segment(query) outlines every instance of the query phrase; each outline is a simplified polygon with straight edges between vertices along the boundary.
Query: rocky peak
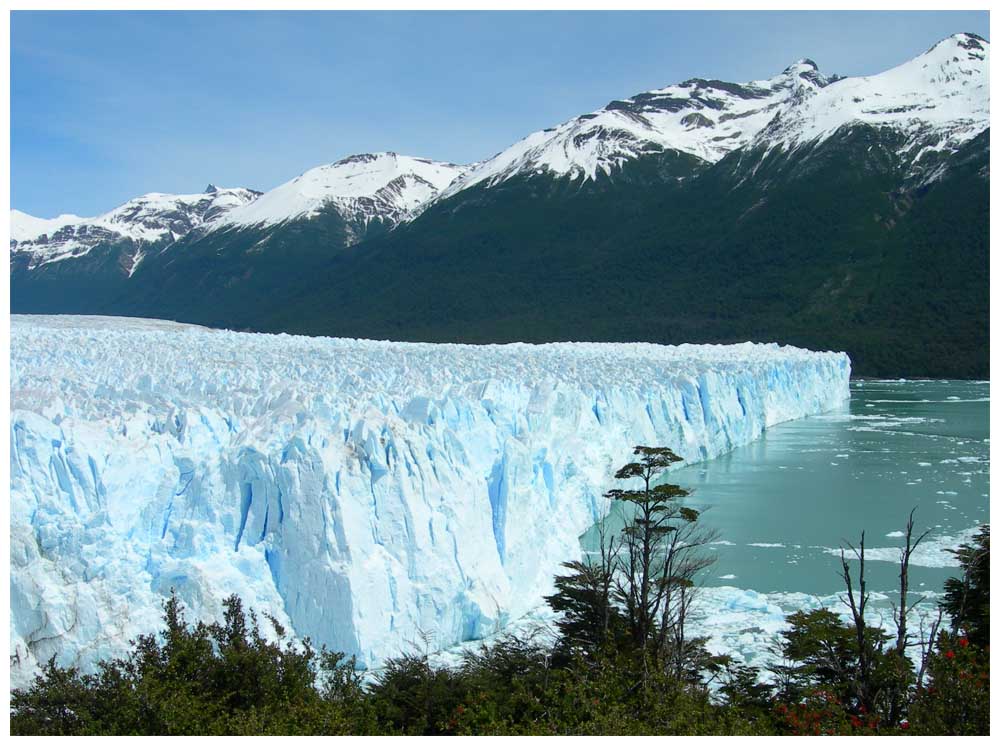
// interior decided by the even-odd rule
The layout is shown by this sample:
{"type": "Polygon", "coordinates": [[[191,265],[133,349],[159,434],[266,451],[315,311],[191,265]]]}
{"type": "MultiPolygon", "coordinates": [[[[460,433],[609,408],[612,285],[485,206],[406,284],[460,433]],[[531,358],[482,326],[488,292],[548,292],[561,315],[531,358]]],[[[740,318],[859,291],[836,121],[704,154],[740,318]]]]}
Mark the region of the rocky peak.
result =
{"type": "Polygon", "coordinates": [[[220,188],[210,185],[203,193],[182,195],[158,193],[149,193],[130,200],[108,212],[94,217],[63,216],[52,220],[37,219],[15,210],[11,211],[11,252],[22,255],[29,267],[84,255],[100,244],[128,244],[134,260],[127,266],[130,273],[137,265],[145,245],[172,242],[233,209],[253,201],[261,193],[245,188],[220,188]]]}

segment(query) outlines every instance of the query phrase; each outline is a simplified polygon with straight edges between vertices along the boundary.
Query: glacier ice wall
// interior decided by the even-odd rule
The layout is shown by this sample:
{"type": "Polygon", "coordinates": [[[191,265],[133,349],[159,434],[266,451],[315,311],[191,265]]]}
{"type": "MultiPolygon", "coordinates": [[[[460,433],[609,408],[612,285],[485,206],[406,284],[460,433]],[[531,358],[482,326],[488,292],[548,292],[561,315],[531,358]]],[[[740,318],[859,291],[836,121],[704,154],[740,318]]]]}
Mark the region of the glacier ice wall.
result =
{"type": "Polygon", "coordinates": [[[235,591],[254,607],[268,609],[297,635],[353,654],[368,666],[429,639],[438,648],[487,634],[538,605],[561,561],[580,557],[579,535],[597,518],[612,471],[627,460],[635,444],[669,445],[687,460],[708,459],[757,437],[770,425],[832,408],[849,397],[847,355],[756,344],[721,346],[571,343],[479,346],[418,344],[235,333],[157,321],[92,317],[14,317],[11,324],[11,681],[22,682],[48,657],[89,668],[98,657],[123,653],[129,638],[158,628],[162,599],[173,588],[197,616],[219,616],[222,599],[235,591]]]}

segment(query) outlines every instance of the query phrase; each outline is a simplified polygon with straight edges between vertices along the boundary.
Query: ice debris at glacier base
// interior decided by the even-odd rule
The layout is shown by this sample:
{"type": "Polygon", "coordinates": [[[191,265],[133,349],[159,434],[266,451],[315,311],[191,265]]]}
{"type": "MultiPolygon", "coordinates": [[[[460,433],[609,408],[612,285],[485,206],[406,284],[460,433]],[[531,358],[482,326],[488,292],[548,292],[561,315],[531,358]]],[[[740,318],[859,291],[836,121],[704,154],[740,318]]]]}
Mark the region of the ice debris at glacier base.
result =
{"type": "Polygon", "coordinates": [[[123,653],[130,637],[159,628],[161,600],[173,587],[195,616],[216,617],[224,597],[237,592],[253,607],[269,610],[297,635],[357,655],[365,666],[429,640],[438,648],[483,636],[538,606],[561,562],[581,556],[579,537],[597,516],[613,470],[627,461],[635,444],[667,445],[689,460],[708,459],[751,440],[776,423],[830,409],[849,397],[850,362],[846,355],[761,344],[660,346],[651,344],[441,345],[235,333],[157,321],[118,318],[14,316],[11,322],[11,681],[22,682],[48,657],[90,668],[99,657],[123,653]]]}

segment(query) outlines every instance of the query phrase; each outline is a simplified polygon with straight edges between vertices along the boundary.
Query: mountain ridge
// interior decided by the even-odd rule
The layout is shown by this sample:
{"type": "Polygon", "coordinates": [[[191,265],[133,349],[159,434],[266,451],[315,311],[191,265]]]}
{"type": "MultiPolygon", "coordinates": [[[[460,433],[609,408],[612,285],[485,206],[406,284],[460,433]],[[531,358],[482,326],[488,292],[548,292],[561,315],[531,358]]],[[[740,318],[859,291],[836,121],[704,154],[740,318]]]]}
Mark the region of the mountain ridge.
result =
{"type": "MultiPolygon", "coordinates": [[[[562,177],[595,179],[599,170],[606,175],[628,159],[673,149],[712,163],[747,145],[792,146],[830,136],[846,123],[867,121],[900,126],[919,105],[895,102],[871,110],[849,105],[886,97],[886,88],[913,74],[916,66],[943,74],[946,83],[958,75],[969,76],[989,67],[989,42],[976,34],[962,32],[944,38],[922,54],[887,71],[869,76],[823,76],[814,60],[801,58],[770,79],[736,83],[695,78],[611,102],[601,108],[531,134],[488,159],[463,166],[389,152],[353,154],[331,164],[317,166],[265,193],[244,188],[219,190],[227,193],[245,191],[258,196],[231,207],[237,212],[220,216],[208,230],[273,224],[316,215],[326,204],[319,194],[294,194],[294,185],[311,179],[319,189],[331,192],[327,199],[333,204],[363,197],[374,199],[387,182],[365,193],[354,193],[349,178],[334,178],[332,184],[323,183],[323,174],[355,163],[403,161],[395,176],[414,176],[402,204],[385,204],[381,210],[346,204],[369,220],[384,216],[396,225],[418,214],[421,208],[484,181],[491,185],[518,173],[546,170],[562,177]],[[864,99],[857,89],[874,82],[883,89],[864,99]],[[819,105],[800,107],[823,90],[819,105]],[[708,137],[700,131],[707,129],[718,133],[708,137]],[[763,102],[760,106],[740,104],[747,101],[763,102]],[[423,175],[413,167],[424,164],[423,175]]],[[[946,146],[954,147],[972,138],[989,123],[988,76],[973,87],[984,93],[978,100],[951,106],[935,123],[943,127],[946,146]]],[[[12,237],[23,235],[12,248],[28,242],[26,226],[37,226],[36,235],[78,222],[97,221],[149,196],[183,199],[186,195],[151,193],[134,199],[94,219],[65,214],[54,219],[39,218],[12,209],[12,237]]],[[[924,105],[915,121],[926,120],[938,107],[924,105]]],[[[941,81],[931,76],[921,82],[934,85],[941,81]]],[[[915,91],[896,92],[911,98],[915,91]]]]}
{"type": "Polygon", "coordinates": [[[987,266],[989,152],[988,41],[958,33],[904,64],[868,78],[824,77],[814,62],[802,58],[768,81],[740,85],[696,78],[622,100],[530,136],[488,160],[463,167],[388,153],[356,155],[312,170],[186,234],[124,273],[116,246],[100,245],[89,254],[31,268],[12,251],[12,309],[30,313],[66,312],[148,316],[240,329],[420,341],[603,341],[698,342],[775,341],[850,352],[860,375],[988,375],[987,266]],[[369,186],[348,195],[346,184],[369,186]]]}
{"type": "Polygon", "coordinates": [[[131,276],[142,257],[141,247],[166,241],[168,244],[235,208],[254,200],[261,193],[245,188],[219,188],[210,184],[206,191],[198,194],[169,194],[154,192],[134,198],[103,214],[89,218],[72,215],[63,215],[49,220],[36,218],[16,210],[11,210],[11,253],[23,255],[29,269],[45,264],[81,256],[99,244],[113,242],[129,242],[135,245],[131,265],[124,270],[131,276]]]}

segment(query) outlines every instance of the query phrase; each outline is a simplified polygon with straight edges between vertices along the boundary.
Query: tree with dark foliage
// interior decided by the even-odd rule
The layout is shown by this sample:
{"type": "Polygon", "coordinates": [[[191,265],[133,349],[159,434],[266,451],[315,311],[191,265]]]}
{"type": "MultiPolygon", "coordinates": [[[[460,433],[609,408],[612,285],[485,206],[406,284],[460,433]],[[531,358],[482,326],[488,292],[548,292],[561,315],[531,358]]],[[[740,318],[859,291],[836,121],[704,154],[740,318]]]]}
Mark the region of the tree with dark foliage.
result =
{"type": "Polygon", "coordinates": [[[951,550],[958,558],[963,573],[961,578],[950,578],[944,582],[945,596],[942,606],[951,618],[953,631],[964,631],[970,642],[981,647],[986,647],[989,643],[989,555],[990,533],[989,525],[983,525],[975,537],[972,544],[964,544],[955,550],[951,550]]]}
{"type": "Polygon", "coordinates": [[[694,577],[715,560],[698,551],[716,538],[716,534],[698,526],[699,512],[677,502],[691,493],[671,483],[653,484],[672,465],[683,460],[668,448],[636,446],[633,453],[640,458],[620,468],[614,476],[620,480],[641,480],[641,489],[613,489],[606,494],[607,498],[625,503],[635,510],[621,534],[621,551],[612,558],[611,577],[617,599],[621,602],[632,640],[642,654],[666,661],[678,678],[683,674],[688,657],[696,652],[698,645],[687,639],[686,622],[694,592],[694,577]]]}
{"type": "Polygon", "coordinates": [[[13,691],[11,703],[11,732],[20,734],[41,735],[97,734],[108,735],[147,734],[274,734],[367,732],[368,726],[362,704],[360,682],[353,659],[345,659],[343,655],[314,650],[306,639],[301,645],[288,641],[281,625],[271,618],[274,640],[266,639],[254,614],[245,615],[241,600],[234,595],[225,601],[223,623],[188,625],[178,599],[173,595],[164,603],[164,631],[159,635],[140,635],[126,658],[101,663],[98,673],[84,676],[75,668],[62,669],[51,659],[29,689],[13,691]]]}

